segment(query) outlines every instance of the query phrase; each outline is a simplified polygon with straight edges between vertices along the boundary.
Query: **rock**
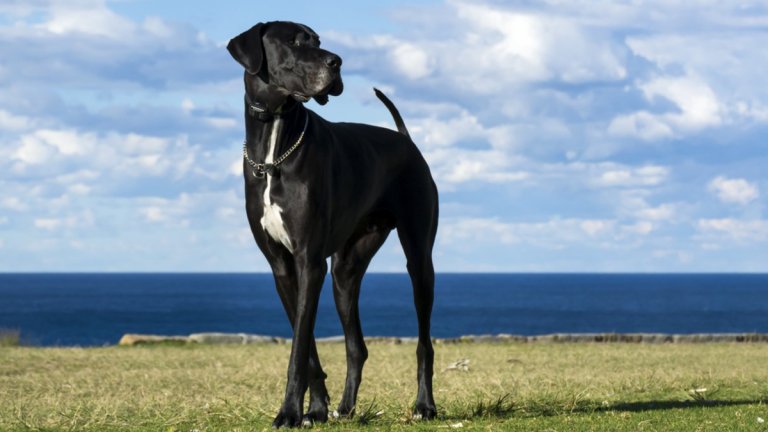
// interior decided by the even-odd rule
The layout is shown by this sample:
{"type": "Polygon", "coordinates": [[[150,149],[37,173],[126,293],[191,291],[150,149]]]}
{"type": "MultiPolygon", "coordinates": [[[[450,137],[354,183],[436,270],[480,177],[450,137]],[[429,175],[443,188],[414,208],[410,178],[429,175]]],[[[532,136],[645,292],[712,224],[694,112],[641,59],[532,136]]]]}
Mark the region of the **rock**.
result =
{"type": "Polygon", "coordinates": [[[487,334],[484,334],[480,335],[474,335],[473,338],[472,342],[478,343],[497,342],[498,342],[498,339],[493,335],[487,334]]]}
{"type": "Polygon", "coordinates": [[[197,333],[189,335],[188,340],[190,343],[213,344],[244,344],[275,343],[281,343],[280,339],[271,336],[255,335],[243,333],[222,333],[211,332],[207,333],[197,333]]]}
{"type": "Polygon", "coordinates": [[[346,338],[342,335],[338,335],[336,336],[326,337],[320,338],[316,338],[316,342],[319,343],[344,343],[346,338]]]}
{"type": "MultiPolygon", "coordinates": [[[[556,333],[554,334],[526,336],[509,334],[489,335],[466,335],[455,338],[433,339],[434,344],[478,343],[648,343],[652,344],[667,343],[768,343],[768,333],[733,333],[687,334],[637,333],[556,333]]],[[[290,344],[292,339],[269,336],[240,333],[219,333],[211,332],[192,334],[188,336],[173,336],[126,334],[119,340],[119,345],[129,346],[145,344],[166,343],[234,344],[290,344]]],[[[418,342],[418,337],[394,337],[374,336],[365,338],[366,343],[389,344],[414,344],[418,342]]],[[[319,343],[342,343],[346,340],[343,335],[315,339],[319,343]]]]}
{"type": "Polygon", "coordinates": [[[186,336],[170,336],[152,335],[130,334],[124,334],[121,338],[117,345],[124,346],[132,346],[146,344],[171,343],[187,343],[188,339],[186,336]]]}
{"type": "Polygon", "coordinates": [[[244,344],[244,334],[216,333],[210,332],[212,333],[197,333],[189,335],[189,343],[214,344],[244,344]]]}
{"type": "Polygon", "coordinates": [[[396,337],[374,336],[364,338],[367,343],[382,344],[386,344],[397,345],[403,342],[400,338],[396,337]]]}
{"type": "Polygon", "coordinates": [[[503,334],[498,334],[496,337],[498,342],[511,342],[524,343],[528,342],[528,338],[525,336],[511,334],[501,333],[503,334]]]}
{"type": "Polygon", "coordinates": [[[636,335],[639,336],[639,342],[642,343],[658,344],[661,343],[669,343],[673,342],[673,335],[668,334],[652,333],[642,333],[636,335]]]}
{"type": "Polygon", "coordinates": [[[243,344],[270,344],[285,343],[284,339],[270,336],[258,335],[247,334],[243,334],[243,344]]]}

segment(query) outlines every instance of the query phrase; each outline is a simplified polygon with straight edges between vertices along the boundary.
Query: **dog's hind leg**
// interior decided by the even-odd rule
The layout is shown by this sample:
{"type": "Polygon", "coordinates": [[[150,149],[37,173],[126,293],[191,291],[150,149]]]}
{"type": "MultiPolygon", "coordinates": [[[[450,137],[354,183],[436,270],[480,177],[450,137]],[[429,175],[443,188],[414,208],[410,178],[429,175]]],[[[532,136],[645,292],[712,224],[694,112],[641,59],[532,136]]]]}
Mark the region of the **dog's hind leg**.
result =
{"type": "Polygon", "coordinates": [[[414,412],[414,417],[420,419],[433,419],[436,415],[436,408],[433,397],[432,384],[434,356],[430,331],[431,315],[434,297],[434,271],[432,257],[432,252],[437,226],[437,195],[428,189],[420,191],[415,187],[404,199],[407,205],[402,208],[408,209],[408,213],[398,216],[397,232],[407,260],[407,269],[412,282],[414,300],[418,322],[417,371],[418,389],[414,412]]]}
{"type": "MultiPolygon", "coordinates": [[[[325,422],[328,418],[328,406],[329,398],[325,383],[326,375],[323,370],[318,356],[314,335],[311,340],[309,363],[309,379],[310,401],[309,408],[303,419],[313,422],[325,422]]],[[[278,293],[292,327],[294,326],[296,316],[298,292],[298,282],[292,257],[286,252],[269,260],[272,268],[278,293]]]]}
{"type": "Polygon", "coordinates": [[[334,298],[345,336],[347,371],[344,392],[336,413],[340,416],[350,416],[354,414],[357,395],[362,376],[362,369],[368,355],[361,328],[358,303],[361,283],[365,272],[372,258],[387,238],[390,228],[380,228],[374,227],[372,231],[353,237],[343,249],[332,256],[332,269],[334,298]]]}

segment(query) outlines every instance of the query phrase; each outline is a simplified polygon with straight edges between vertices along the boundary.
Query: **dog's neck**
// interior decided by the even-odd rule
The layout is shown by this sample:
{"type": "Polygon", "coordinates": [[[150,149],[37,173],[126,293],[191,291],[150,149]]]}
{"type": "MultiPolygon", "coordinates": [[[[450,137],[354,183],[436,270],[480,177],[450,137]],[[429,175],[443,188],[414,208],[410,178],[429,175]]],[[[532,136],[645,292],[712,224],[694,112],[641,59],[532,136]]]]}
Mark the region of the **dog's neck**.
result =
{"type": "Polygon", "coordinates": [[[277,118],[282,116],[295,108],[300,103],[290,98],[286,99],[284,103],[277,105],[273,103],[271,108],[267,102],[263,102],[251,96],[246,92],[244,96],[245,108],[247,114],[263,122],[270,122],[277,118]]]}
{"type": "Polygon", "coordinates": [[[246,147],[251,158],[259,164],[269,159],[274,159],[287,150],[298,137],[302,131],[306,120],[307,110],[302,104],[294,100],[290,99],[273,111],[267,109],[261,111],[262,106],[266,109],[267,105],[256,101],[246,93],[245,104],[246,147]],[[270,147],[272,147],[272,154],[268,155],[270,147]],[[254,110],[255,103],[259,103],[254,110]]]}

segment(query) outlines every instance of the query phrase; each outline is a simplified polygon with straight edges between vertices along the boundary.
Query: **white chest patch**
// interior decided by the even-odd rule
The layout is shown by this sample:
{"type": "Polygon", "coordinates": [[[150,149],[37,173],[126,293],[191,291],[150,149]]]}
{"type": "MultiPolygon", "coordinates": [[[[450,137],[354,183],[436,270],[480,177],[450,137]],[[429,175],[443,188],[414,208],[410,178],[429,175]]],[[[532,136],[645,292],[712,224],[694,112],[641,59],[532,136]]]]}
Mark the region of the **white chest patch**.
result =
{"type": "MultiPolygon", "coordinates": [[[[264,209],[260,223],[265,232],[276,241],[282,243],[292,254],[293,248],[287,231],[281,216],[283,210],[279,205],[272,203],[270,194],[271,190],[272,175],[266,173],[266,186],[263,198],[264,209]]],[[[273,123],[270,135],[268,151],[265,159],[265,163],[269,164],[273,163],[275,151],[282,127],[282,119],[276,118],[273,123]]]]}

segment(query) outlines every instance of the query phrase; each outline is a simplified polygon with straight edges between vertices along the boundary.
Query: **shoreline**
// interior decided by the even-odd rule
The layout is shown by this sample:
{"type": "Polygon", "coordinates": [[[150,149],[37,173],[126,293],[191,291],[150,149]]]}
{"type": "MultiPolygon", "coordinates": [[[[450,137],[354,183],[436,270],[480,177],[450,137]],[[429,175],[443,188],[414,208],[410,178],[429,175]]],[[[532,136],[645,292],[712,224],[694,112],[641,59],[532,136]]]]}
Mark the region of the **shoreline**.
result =
{"type": "MultiPolygon", "coordinates": [[[[507,334],[466,335],[454,338],[433,338],[434,344],[492,343],[516,343],[520,344],[531,343],[614,343],[661,344],[724,343],[768,343],[768,333],[706,333],[684,334],[649,333],[556,333],[530,336],[507,334]]],[[[242,333],[215,333],[196,333],[185,336],[181,335],[124,334],[121,338],[117,346],[133,346],[153,344],[195,344],[216,345],[227,344],[231,345],[266,344],[291,344],[290,338],[242,333]]],[[[373,336],[365,338],[366,343],[401,344],[417,343],[417,337],[400,337],[373,336]]],[[[330,337],[316,338],[316,343],[344,343],[344,335],[330,337]]]]}

